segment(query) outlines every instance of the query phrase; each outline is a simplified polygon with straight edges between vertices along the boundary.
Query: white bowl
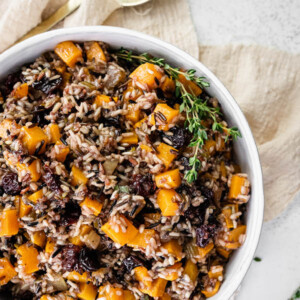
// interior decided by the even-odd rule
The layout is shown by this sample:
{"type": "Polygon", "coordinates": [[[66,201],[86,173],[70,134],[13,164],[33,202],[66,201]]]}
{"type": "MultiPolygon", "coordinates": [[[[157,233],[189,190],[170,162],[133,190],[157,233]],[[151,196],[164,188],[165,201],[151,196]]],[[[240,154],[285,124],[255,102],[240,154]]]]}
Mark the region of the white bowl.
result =
{"type": "Polygon", "coordinates": [[[221,104],[226,119],[230,126],[237,126],[241,132],[243,138],[237,140],[234,144],[237,160],[241,166],[243,172],[248,173],[251,184],[251,198],[248,204],[248,210],[245,219],[247,226],[247,236],[244,245],[238,250],[234,254],[227,266],[225,275],[225,279],[218,293],[211,300],[227,300],[234,293],[241,283],[251,263],[258,243],[262,225],[264,204],[262,173],[257,150],[250,128],[244,116],[236,102],[218,78],[202,64],[191,56],[174,46],[153,37],[137,32],[122,28],[101,26],[95,26],[91,27],[84,27],[63,29],[50,31],[33,37],[16,45],[0,55],[0,79],[24,64],[30,62],[47,50],[52,50],[57,43],[66,40],[80,41],[97,40],[107,42],[112,46],[118,48],[122,46],[141,53],[148,52],[155,56],[162,57],[175,66],[181,67],[186,69],[195,68],[198,76],[205,76],[210,83],[210,87],[207,90],[210,95],[216,97],[221,104]]]}

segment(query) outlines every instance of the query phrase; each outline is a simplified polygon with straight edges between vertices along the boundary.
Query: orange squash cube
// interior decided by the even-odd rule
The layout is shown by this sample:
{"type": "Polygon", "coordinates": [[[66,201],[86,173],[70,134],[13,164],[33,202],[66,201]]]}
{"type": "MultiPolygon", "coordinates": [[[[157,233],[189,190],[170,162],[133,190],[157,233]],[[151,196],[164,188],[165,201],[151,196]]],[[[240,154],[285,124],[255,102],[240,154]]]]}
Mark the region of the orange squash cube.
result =
{"type": "Polygon", "coordinates": [[[113,98],[109,96],[102,94],[101,95],[97,95],[94,101],[94,105],[95,103],[97,107],[102,107],[106,105],[113,100],[115,102],[116,102],[118,101],[118,97],[113,97],[113,98]]]}
{"type": "Polygon", "coordinates": [[[88,274],[89,273],[85,272],[81,274],[75,271],[70,272],[67,276],[67,279],[71,281],[77,282],[84,283],[88,282],[88,274]]]}
{"type": "Polygon", "coordinates": [[[174,190],[172,189],[160,189],[157,195],[157,203],[161,210],[162,215],[167,217],[172,216],[178,215],[179,213],[179,203],[181,199],[180,195],[174,190]]]}
{"type": "Polygon", "coordinates": [[[147,152],[154,152],[154,150],[149,146],[145,144],[141,144],[140,147],[141,149],[146,151],[147,152]]]}
{"type": "Polygon", "coordinates": [[[211,278],[218,279],[218,278],[223,276],[223,266],[219,265],[215,265],[217,266],[211,266],[211,267],[208,273],[209,278],[211,278]]]}
{"type": "Polygon", "coordinates": [[[166,286],[168,281],[164,279],[160,278],[158,278],[153,281],[151,286],[149,287],[139,287],[140,291],[152,297],[162,297],[164,294],[166,286]]]}
{"type": "Polygon", "coordinates": [[[142,95],[143,95],[143,90],[136,86],[133,86],[132,81],[133,80],[130,80],[127,85],[127,87],[125,91],[123,93],[123,97],[124,101],[128,102],[130,100],[134,101],[142,95]]]}
{"type": "Polygon", "coordinates": [[[171,266],[166,268],[166,272],[169,274],[159,274],[159,277],[165,279],[169,281],[173,281],[178,279],[181,274],[182,264],[179,262],[171,266]]]}
{"type": "Polygon", "coordinates": [[[172,97],[173,93],[174,95],[175,89],[175,81],[169,77],[168,78],[167,76],[163,82],[160,87],[161,89],[164,93],[166,97],[172,97]]]}
{"type": "Polygon", "coordinates": [[[225,247],[228,249],[235,249],[239,248],[242,244],[240,242],[240,236],[245,234],[246,232],[246,225],[238,225],[235,229],[231,230],[228,234],[227,243],[226,241],[225,247]]]}
{"type": "Polygon", "coordinates": [[[71,68],[73,68],[78,61],[82,59],[82,51],[78,48],[76,46],[73,42],[69,41],[65,41],[56,45],[54,52],[71,68]]]}
{"type": "Polygon", "coordinates": [[[158,125],[158,129],[166,131],[169,129],[169,125],[173,123],[175,118],[180,114],[179,110],[174,109],[164,103],[158,103],[156,107],[150,118],[150,124],[153,125],[158,125]],[[157,122],[155,115],[159,116],[160,123],[157,122]]]}
{"type": "Polygon", "coordinates": [[[79,284],[79,291],[80,291],[77,295],[78,298],[85,300],[95,300],[97,295],[97,288],[91,283],[87,283],[83,282],[79,284]]]}
{"type": "Polygon", "coordinates": [[[18,234],[18,233],[20,226],[18,218],[18,211],[15,209],[4,210],[0,215],[0,237],[6,236],[7,237],[12,236],[18,234]]]}
{"type": "Polygon", "coordinates": [[[226,224],[227,228],[231,229],[232,228],[234,227],[233,220],[230,218],[232,214],[237,213],[239,211],[238,206],[237,204],[229,204],[231,205],[227,205],[222,209],[222,213],[225,219],[226,224]]]}
{"type": "Polygon", "coordinates": [[[56,243],[55,242],[52,238],[48,238],[46,244],[45,248],[45,252],[49,254],[52,254],[55,248],[56,243]]]}
{"type": "Polygon", "coordinates": [[[14,268],[10,262],[7,258],[0,258],[0,286],[2,286],[6,284],[13,278],[17,275],[17,273],[14,268]]]}
{"type": "Polygon", "coordinates": [[[133,127],[134,127],[134,129],[141,127],[142,124],[147,121],[148,117],[146,117],[142,119],[136,123],[135,123],[133,127]]]}
{"type": "Polygon", "coordinates": [[[150,274],[149,274],[147,269],[143,266],[139,266],[135,268],[134,267],[134,271],[135,279],[140,282],[146,287],[151,287],[153,281],[150,274]]]}
{"type": "Polygon", "coordinates": [[[64,162],[66,159],[66,158],[70,151],[69,146],[64,145],[60,140],[56,142],[55,147],[58,147],[59,151],[60,152],[55,154],[55,159],[60,162],[64,162]]]}
{"type": "Polygon", "coordinates": [[[177,156],[178,155],[178,151],[175,148],[164,143],[160,143],[157,148],[158,153],[157,156],[163,163],[167,169],[173,161],[177,156]]]}
{"type": "Polygon", "coordinates": [[[170,242],[163,243],[161,247],[167,251],[169,255],[173,255],[179,262],[182,259],[183,255],[182,251],[182,247],[178,242],[178,241],[174,239],[172,240],[168,241],[170,242]]]}
{"type": "Polygon", "coordinates": [[[82,185],[86,185],[88,181],[88,179],[80,169],[73,165],[72,170],[72,178],[71,183],[73,186],[82,185]]]}
{"type": "Polygon", "coordinates": [[[104,298],[108,300],[135,300],[135,298],[130,290],[123,290],[122,288],[116,287],[108,283],[105,285],[100,287],[99,290],[98,299],[104,298]]]}
{"type": "Polygon", "coordinates": [[[19,217],[22,218],[25,216],[27,216],[31,211],[32,210],[32,206],[30,205],[25,204],[22,198],[20,198],[19,205],[19,217]]]}
{"type": "Polygon", "coordinates": [[[126,119],[133,122],[134,123],[138,122],[140,118],[140,114],[141,110],[137,105],[133,104],[129,104],[127,108],[128,112],[125,116],[126,119]]]}
{"type": "Polygon", "coordinates": [[[61,136],[59,126],[55,123],[50,123],[46,128],[46,132],[49,138],[49,143],[54,144],[60,141],[61,136]]]}
{"type": "Polygon", "coordinates": [[[95,216],[98,216],[100,213],[102,209],[103,204],[96,200],[92,200],[91,198],[87,197],[86,197],[83,202],[80,203],[80,206],[83,207],[85,206],[86,207],[92,211],[95,216]]]}
{"type": "Polygon", "coordinates": [[[214,140],[210,139],[208,140],[206,140],[203,146],[203,148],[208,155],[211,156],[215,154],[216,150],[216,142],[214,140]]]}
{"type": "Polygon", "coordinates": [[[17,253],[21,256],[21,260],[23,267],[24,265],[24,270],[26,274],[30,274],[35,272],[39,270],[38,264],[39,266],[38,254],[39,254],[37,250],[34,246],[29,246],[28,244],[24,244],[17,248],[17,253]]]}
{"type": "Polygon", "coordinates": [[[0,127],[0,138],[7,139],[10,135],[12,131],[14,135],[18,134],[21,128],[22,127],[13,120],[5,119],[1,122],[0,127]]]}
{"type": "Polygon", "coordinates": [[[158,299],[160,300],[171,300],[171,296],[169,294],[165,293],[164,294],[163,296],[158,299]]]}
{"type": "Polygon", "coordinates": [[[134,239],[130,241],[127,245],[134,248],[141,248],[145,249],[150,242],[151,237],[152,238],[155,238],[156,234],[156,231],[152,229],[144,229],[144,231],[142,233],[138,233],[134,239]]]}
{"type": "Polygon", "coordinates": [[[28,84],[26,83],[24,83],[22,84],[15,89],[14,94],[15,97],[20,99],[27,96],[28,94],[28,84]]]}
{"type": "Polygon", "coordinates": [[[195,283],[197,279],[199,272],[197,265],[194,263],[193,263],[191,259],[188,259],[186,262],[184,269],[184,274],[188,275],[191,281],[191,282],[195,283]]]}
{"type": "Polygon", "coordinates": [[[182,83],[185,88],[187,92],[193,95],[198,97],[202,92],[202,90],[197,84],[190,80],[186,79],[186,78],[183,74],[179,74],[178,78],[181,83],[182,83]]]}
{"type": "Polygon", "coordinates": [[[48,140],[47,136],[41,128],[37,126],[29,128],[24,126],[21,131],[22,131],[23,135],[22,141],[24,145],[27,149],[30,155],[36,154],[35,155],[44,153],[45,151],[48,140]],[[36,153],[34,152],[39,151],[36,153]]]}
{"type": "Polygon", "coordinates": [[[122,226],[116,226],[116,223],[115,225],[112,219],[111,219],[101,227],[101,230],[116,243],[121,244],[119,245],[123,246],[127,243],[131,243],[138,234],[139,232],[134,226],[131,221],[130,221],[123,216],[119,216],[121,224],[125,224],[122,226]],[[123,232],[122,228],[124,225],[125,229],[123,232]]]}
{"type": "Polygon", "coordinates": [[[37,203],[43,196],[43,189],[40,189],[40,190],[32,194],[28,197],[28,201],[29,200],[34,203],[37,203]]]}
{"type": "Polygon", "coordinates": [[[133,132],[132,135],[128,136],[123,136],[120,142],[122,144],[127,144],[131,145],[139,143],[138,142],[138,136],[137,134],[133,132]]]}
{"type": "Polygon", "coordinates": [[[159,188],[174,189],[178,188],[181,184],[181,179],[179,169],[175,169],[156,175],[155,178],[155,182],[157,187],[159,188]]]}
{"type": "Polygon", "coordinates": [[[232,252],[232,250],[228,250],[220,247],[217,247],[216,249],[219,254],[225,258],[228,259],[230,255],[232,252]]]}
{"type": "Polygon", "coordinates": [[[107,61],[104,52],[100,46],[98,42],[92,42],[88,44],[86,51],[87,59],[90,61],[94,60],[96,62],[102,61],[106,62],[107,61]]]}
{"type": "Polygon", "coordinates": [[[34,244],[42,248],[45,246],[46,240],[46,236],[44,231],[37,231],[39,232],[34,232],[31,238],[33,244],[34,244]]]}
{"type": "Polygon", "coordinates": [[[201,291],[201,293],[205,295],[206,299],[207,298],[214,296],[217,293],[219,289],[221,284],[220,281],[216,281],[215,285],[211,290],[211,287],[207,288],[206,289],[201,291]]]}
{"type": "Polygon", "coordinates": [[[80,229],[80,234],[78,236],[70,237],[69,240],[72,244],[79,246],[83,246],[85,244],[81,241],[81,237],[82,237],[89,233],[92,229],[92,227],[86,224],[83,224],[80,229]]]}
{"type": "Polygon", "coordinates": [[[152,89],[154,89],[158,87],[160,83],[159,83],[164,73],[162,69],[159,67],[153,64],[149,63],[144,63],[136,68],[130,75],[129,77],[137,81],[141,84],[146,86],[142,89],[147,90],[147,88],[152,89]]]}
{"type": "Polygon", "coordinates": [[[214,247],[214,243],[210,242],[212,243],[210,243],[206,246],[202,248],[200,247],[198,247],[198,253],[201,259],[205,257],[214,247]]]}
{"type": "Polygon", "coordinates": [[[238,174],[236,174],[232,176],[231,181],[228,197],[230,199],[238,199],[240,195],[244,194],[242,190],[243,187],[245,187],[246,179],[247,178],[238,174]]]}
{"type": "Polygon", "coordinates": [[[40,161],[39,159],[35,159],[30,165],[18,163],[17,166],[18,171],[21,172],[24,170],[26,170],[26,173],[30,174],[32,182],[33,181],[37,181],[39,180],[41,175],[40,166],[40,161]]]}

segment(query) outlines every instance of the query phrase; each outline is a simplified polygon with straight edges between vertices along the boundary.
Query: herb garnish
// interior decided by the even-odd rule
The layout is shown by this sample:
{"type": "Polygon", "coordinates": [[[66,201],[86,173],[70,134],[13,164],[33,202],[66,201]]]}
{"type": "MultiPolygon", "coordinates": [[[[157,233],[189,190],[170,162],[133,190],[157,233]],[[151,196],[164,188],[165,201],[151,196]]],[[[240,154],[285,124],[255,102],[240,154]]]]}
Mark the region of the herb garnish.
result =
{"type": "Polygon", "coordinates": [[[300,286],[293,295],[292,298],[288,299],[291,300],[300,299],[300,286]]]}
{"type": "Polygon", "coordinates": [[[256,258],[255,256],[254,261],[259,262],[263,261],[262,260],[261,258],[257,257],[256,258]]]}
{"type": "Polygon", "coordinates": [[[175,68],[166,63],[165,59],[150,56],[147,52],[140,55],[136,55],[131,51],[125,49],[121,49],[115,53],[117,57],[136,64],[151,63],[157,65],[165,70],[166,73],[175,81],[176,87],[175,93],[176,97],[180,97],[182,99],[182,103],[180,106],[180,112],[185,112],[187,117],[185,125],[193,135],[193,138],[190,143],[189,146],[195,149],[192,157],[190,157],[189,162],[191,169],[185,174],[185,178],[189,184],[197,179],[198,171],[201,166],[201,162],[198,157],[198,153],[208,138],[207,133],[207,128],[202,125],[201,121],[209,118],[213,121],[212,128],[213,131],[226,132],[227,136],[226,141],[230,135],[234,139],[242,136],[237,127],[228,128],[221,122],[218,121],[219,117],[221,114],[220,109],[209,106],[206,101],[188,92],[183,84],[179,79],[179,75],[183,75],[186,79],[191,81],[198,85],[202,89],[209,86],[209,82],[205,81],[205,77],[199,77],[195,76],[196,70],[192,69],[185,71],[180,70],[179,68],[175,68]]]}

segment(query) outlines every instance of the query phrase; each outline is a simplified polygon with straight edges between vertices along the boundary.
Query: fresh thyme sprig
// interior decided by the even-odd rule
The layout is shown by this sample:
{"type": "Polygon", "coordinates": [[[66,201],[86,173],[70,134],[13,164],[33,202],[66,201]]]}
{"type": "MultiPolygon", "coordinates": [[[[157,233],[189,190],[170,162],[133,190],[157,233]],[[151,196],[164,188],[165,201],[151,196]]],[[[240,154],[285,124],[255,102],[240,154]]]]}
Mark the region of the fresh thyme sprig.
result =
{"type": "Polygon", "coordinates": [[[171,66],[162,58],[151,57],[147,52],[140,55],[136,55],[131,51],[124,49],[122,49],[115,53],[117,57],[136,64],[140,64],[148,62],[157,65],[165,70],[166,73],[175,81],[176,85],[175,95],[183,100],[180,106],[180,112],[186,112],[186,126],[193,135],[193,137],[189,145],[195,149],[192,157],[189,158],[190,170],[184,175],[187,182],[191,183],[197,179],[198,173],[201,166],[201,162],[198,157],[199,149],[201,149],[205,142],[208,138],[207,133],[207,129],[201,122],[209,117],[213,122],[212,127],[212,131],[227,132],[225,143],[230,135],[234,139],[241,136],[241,135],[237,127],[228,128],[221,122],[218,121],[218,117],[221,113],[219,108],[209,106],[206,101],[188,92],[184,84],[179,79],[179,75],[183,75],[187,79],[197,84],[202,89],[209,86],[209,83],[205,81],[205,77],[199,77],[195,76],[196,70],[192,69],[186,71],[186,72],[171,66]]]}

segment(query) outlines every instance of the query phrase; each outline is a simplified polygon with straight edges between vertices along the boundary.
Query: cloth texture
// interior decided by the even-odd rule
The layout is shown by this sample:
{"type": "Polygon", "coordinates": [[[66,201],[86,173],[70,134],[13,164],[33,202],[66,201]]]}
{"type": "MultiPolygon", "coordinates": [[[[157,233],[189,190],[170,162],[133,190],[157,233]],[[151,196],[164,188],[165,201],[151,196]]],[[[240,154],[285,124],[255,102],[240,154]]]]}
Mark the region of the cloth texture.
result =
{"type": "MultiPolygon", "coordinates": [[[[202,45],[200,49],[200,60],[213,71],[233,95],[241,107],[249,123],[258,146],[264,175],[265,203],[265,220],[270,220],[279,214],[294,197],[300,189],[300,92],[296,85],[300,82],[300,56],[258,46],[233,45],[217,46],[208,46],[202,45]]],[[[199,57],[199,48],[196,34],[190,14],[187,0],[155,0],[135,8],[123,8],[117,0],[82,0],[81,6],[64,20],[57,24],[55,28],[89,25],[105,25],[118,26],[136,30],[152,35],[175,45],[197,58],[199,57]]],[[[57,10],[67,0],[0,0],[0,52],[5,50],[30,30],[57,10]]]]}

